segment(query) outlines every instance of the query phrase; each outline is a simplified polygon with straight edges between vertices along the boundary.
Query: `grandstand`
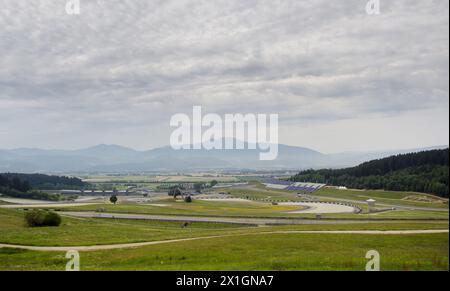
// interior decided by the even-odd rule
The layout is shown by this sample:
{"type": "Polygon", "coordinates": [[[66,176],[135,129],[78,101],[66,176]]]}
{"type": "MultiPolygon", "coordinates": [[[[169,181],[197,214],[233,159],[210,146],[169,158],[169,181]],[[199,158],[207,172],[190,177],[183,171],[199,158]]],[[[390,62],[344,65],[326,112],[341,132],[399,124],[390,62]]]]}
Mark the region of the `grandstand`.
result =
{"type": "Polygon", "coordinates": [[[270,178],[272,179],[266,179],[263,184],[267,187],[269,188],[283,190],[293,191],[305,193],[313,193],[325,186],[327,185],[323,184],[316,183],[294,182],[286,181],[270,178]]]}

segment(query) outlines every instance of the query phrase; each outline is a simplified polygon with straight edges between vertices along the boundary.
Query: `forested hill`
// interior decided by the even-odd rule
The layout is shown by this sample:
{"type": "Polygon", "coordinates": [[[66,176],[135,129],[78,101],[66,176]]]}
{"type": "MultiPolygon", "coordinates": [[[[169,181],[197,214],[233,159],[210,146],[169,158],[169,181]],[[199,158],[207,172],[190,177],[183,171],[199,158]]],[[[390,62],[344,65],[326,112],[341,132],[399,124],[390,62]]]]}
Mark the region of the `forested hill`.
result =
{"type": "MultiPolygon", "coordinates": [[[[40,174],[30,174],[8,173],[0,173],[0,183],[6,183],[6,181],[10,181],[9,185],[12,187],[12,185],[21,183],[23,185],[18,188],[27,188],[51,190],[58,189],[81,189],[87,185],[81,180],[77,178],[72,177],[60,176],[55,176],[40,174]]],[[[22,189],[15,189],[18,190],[24,190],[22,189]]],[[[0,185],[1,186],[7,186],[5,185],[0,185]]]]}
{"type": "Polygon", "coordinates": [[[367,162],[355,167],[335,170],[331,169],[313,170],[304,171],[290,178],[290,180],[300,182],[313,182],[324,183],[336,186],[345,186],[349,188],[362,189],[380,189],[398,191],[411,191],[435,194],[444,197],[449,197],[449,149],[435,150],[399,155],[377,160],[367,162]]]}

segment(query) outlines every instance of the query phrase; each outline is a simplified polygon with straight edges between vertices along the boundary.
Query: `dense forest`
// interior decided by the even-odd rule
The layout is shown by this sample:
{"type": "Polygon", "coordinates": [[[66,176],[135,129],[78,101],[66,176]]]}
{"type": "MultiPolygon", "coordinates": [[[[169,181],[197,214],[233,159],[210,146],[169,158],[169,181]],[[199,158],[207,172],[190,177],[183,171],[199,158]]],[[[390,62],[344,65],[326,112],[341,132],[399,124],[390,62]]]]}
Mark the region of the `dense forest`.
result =
{"type": "Polygon", "coordinates": [[[40,174],[30,174],[8,173],[0,174],[0,175],[10,180],[18,179],[24,183],[35,189],[54,190],[66,189],[67,190],[79,190],[83,189],[88,185],[81,180],[81,179],[73,177],[60,176],[56,176],[40,174]]]}
{"type": "Polygon", "coordinates": [[[333,169],[311,170],[302,171],[290,179],[291,181],[302,182],[311,182],[324,183],[335,186],[345,186],[349,188],[360,189],[380,189],[398,191],[409,191],[435,194],[442,197],[449,197],[449,149],[442,150],[435,150],[399,155],[373,161],[367,162],[355,167],[335,170],[333,169]]]}
{"type": "Polygon", "coordinates": [[[0,193],[11,197],[32,199],[51,200],[55,201],[63,198],[59,195],[50,194],[39,191],[41,189],[53,190],[54,189],[82,189],[86,184],[77,178],[53,176],[38,174],[27,174],[5,173],[0,175],[0,193]]]}

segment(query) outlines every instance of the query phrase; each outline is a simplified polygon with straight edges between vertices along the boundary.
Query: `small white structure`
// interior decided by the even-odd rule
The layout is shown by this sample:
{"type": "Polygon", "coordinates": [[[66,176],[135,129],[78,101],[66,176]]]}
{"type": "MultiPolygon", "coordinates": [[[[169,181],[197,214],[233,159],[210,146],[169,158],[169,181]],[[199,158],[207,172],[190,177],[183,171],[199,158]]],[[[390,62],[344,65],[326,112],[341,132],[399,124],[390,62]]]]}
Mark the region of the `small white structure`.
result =
{"type": "Polygon", "coordinates": [[[368,204],[369,211],[370,213],[375,206],[376,200],[370,199],[366,201],[368,204]]]}

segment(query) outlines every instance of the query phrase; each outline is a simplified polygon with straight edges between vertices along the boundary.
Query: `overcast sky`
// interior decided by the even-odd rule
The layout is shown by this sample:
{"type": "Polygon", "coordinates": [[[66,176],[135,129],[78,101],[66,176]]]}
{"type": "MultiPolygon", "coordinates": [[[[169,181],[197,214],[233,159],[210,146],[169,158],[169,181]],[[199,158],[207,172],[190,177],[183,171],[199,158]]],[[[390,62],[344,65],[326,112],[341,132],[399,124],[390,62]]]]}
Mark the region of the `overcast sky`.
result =
{"type": "Polygon", "coordinates": [[[364,9],[368,0],[126,0],[81,0],[81,15],[68,15],[65,10],[66,0],[1,0],[0,5],[0,148],[34,147],[72,149],[86,147],[102,143],[122,145],[138,149],[146,149],[169,144],[170,118],[174,113],[191,113],[193,105],[202,105],[205,113],[278,113],[280,118],[280,143],[304,146],[324,152],[410,148],[449,144],[449,0],[381,0],[381,15],[368,15],[364,9]]]}

